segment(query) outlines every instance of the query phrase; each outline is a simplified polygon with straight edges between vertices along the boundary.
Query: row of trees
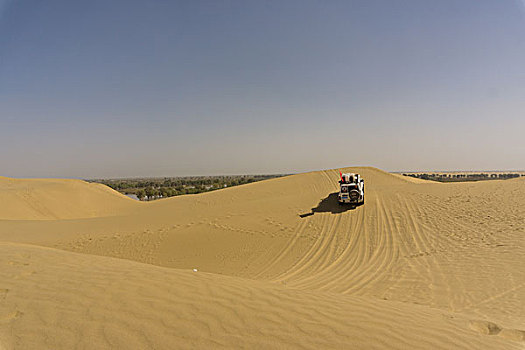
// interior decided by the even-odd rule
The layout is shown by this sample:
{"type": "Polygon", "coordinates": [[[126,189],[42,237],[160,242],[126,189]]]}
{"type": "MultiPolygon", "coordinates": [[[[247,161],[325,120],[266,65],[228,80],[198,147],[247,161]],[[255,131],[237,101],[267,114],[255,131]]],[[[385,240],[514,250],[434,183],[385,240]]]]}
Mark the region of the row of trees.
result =
{"type": "Polygon", "coordinates": [[[125,194],[135,194],[139,200],[150,200],[175,196],[189,194],[194,194],[213,190],[219,188],[202,188],[204,187],[196,188],[178,188],[162,187],[158,188],[150,187],[146,187],[145,189],[141,188],[134,191],[125,191],[125,194]]]}
{"type": "Polygon", "coordinates": [[[473,173],[465,174],[429,173],[405,173],[404,176],[408,176],[421,179],[438,181],[443,182],[475,181],[495,179],[505,179],[516,178],[522,176],[518,173],[473,173]]]}
{"type": "Polygon", "coordinates": [[[193,194],[215,190],[254,182],[277,177],[284,175],[229,175],[227,176],[210,176],[188,177],[166,178],[117,179],[108,179],[94,180],[92,181],[104,184],[126,195],[136,195],[139,200],[150,200],[188,194],[193,194]]]}

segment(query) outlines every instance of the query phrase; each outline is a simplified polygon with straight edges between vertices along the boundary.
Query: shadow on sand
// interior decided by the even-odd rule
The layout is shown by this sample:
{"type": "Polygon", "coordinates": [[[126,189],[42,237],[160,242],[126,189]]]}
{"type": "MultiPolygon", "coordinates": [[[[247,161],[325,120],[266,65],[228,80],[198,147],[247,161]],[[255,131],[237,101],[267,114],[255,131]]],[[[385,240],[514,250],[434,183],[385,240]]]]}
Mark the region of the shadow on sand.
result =
{"type": "Polygon", "coordinates": [[[298,215],[302,218],[307,217],[313,215],[317,213],[329,212],[333,214],[337,214],[345,212],[349,210],[353,210],[358,206],[354,204],[348,204],[340,205],[338,201],[338,191],[330,194],[325,198],[320,201],[317,207],[311,209],[311,212],[298,215]]]}

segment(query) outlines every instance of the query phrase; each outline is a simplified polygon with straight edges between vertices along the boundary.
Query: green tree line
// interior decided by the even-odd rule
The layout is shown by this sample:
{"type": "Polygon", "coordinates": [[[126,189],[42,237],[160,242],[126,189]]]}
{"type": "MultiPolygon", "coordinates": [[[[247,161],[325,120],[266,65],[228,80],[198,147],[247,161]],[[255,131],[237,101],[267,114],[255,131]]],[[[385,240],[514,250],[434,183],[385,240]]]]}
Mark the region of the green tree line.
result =
{"type": "Polygon", "coordinates": [[[105,179],[91,180],[91,182],[101,183],[110,187],[115,190],[127,195],[136,195],[139,200],[151,200],[181,195],[194,194],[216,190],[250,183],[272,178],[283,176],[284,175],[230,175],[226,176],[207,176],[185,177],[163,178],[116,179],[105,179]]]}

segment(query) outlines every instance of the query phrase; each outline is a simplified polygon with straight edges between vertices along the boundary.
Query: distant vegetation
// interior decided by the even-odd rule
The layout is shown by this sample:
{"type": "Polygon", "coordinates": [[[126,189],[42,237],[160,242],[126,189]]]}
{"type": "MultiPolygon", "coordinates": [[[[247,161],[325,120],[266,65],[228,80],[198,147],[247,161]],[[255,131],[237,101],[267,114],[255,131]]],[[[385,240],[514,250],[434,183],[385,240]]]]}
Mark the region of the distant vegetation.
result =
{"type": "Polygon", "coordinates": [[[432,180],[442,182],[455,182],[478,181],[486,180],[503,179],[507,179],[516,178],[521,176],[525,176],[525,174],[515,173],[492,173],[489,172],[485,173],[405,173],[402,175],[406,176],[428,180],[432,180]]]}
{"type": "Polygon", "coordinates": [[[87,180],[90,182],[100,183],[108,186],[115,190],[127,195],[135,195],[140,200],[151,200],[181,195],[202,193],[225,188],[259,181],[284,176],[285,175],[243,175],[221,176],[204,176],[190,177],[156,178],[124,179],[107,179],[87,180]]]}

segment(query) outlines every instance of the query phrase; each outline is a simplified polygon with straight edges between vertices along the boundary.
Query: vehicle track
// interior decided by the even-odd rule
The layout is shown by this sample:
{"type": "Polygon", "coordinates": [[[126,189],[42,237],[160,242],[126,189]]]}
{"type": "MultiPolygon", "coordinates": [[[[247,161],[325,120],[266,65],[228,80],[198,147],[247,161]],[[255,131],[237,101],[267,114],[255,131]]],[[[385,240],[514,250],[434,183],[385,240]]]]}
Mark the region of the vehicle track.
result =
{"type": "MultiPolygon", "coordinates": [[[[315,289],[350,294],[358,294],[368,286],[388,279],[401,255],[400,249],[400,231],[392,218],[393,196],[388,196],[383,198],[373,191],[368,192],[366,205],[338,214],[322,213],[306,218],[306,222],[315,222],[322,230],[317,234],[317,238],[303,256],[296,261],[288,270],[272,278],[274,281],[285,282],[291,287],[305,289],[315,289]]],[[[276,259],[282,259],[282,256],[291,250],[294,240],[280,253],[276,259]]],[[[333,181],[332,177],[325,174],[327,181],[333,181]]]]}

